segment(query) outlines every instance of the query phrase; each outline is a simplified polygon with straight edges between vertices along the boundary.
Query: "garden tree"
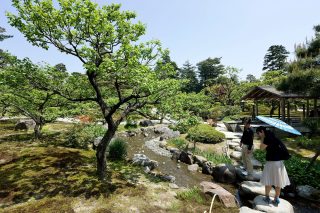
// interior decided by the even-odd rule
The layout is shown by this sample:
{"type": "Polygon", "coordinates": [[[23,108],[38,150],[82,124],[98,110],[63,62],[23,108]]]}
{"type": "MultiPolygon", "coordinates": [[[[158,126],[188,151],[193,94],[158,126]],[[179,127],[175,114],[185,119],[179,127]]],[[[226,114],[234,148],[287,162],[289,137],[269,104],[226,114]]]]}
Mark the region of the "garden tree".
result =
{"type": "MultiPolygon", "coordinates": [[[[1,49],[0,50],[0,69],[8,65],[8,63],[12,62],[15,58],[15,57],[11,55],[7,52],[1,49]]],[[[0,42],[8,38],[10,38],[13,36],[9,35],[4,34],[6,30],[4,28],[0,27],[0,42]]]]}
{"type": "Polygon", "coordinates": [[[0,100],[4,105],[11,107],[11,109],[21,114],[31,118],[35,122],[34,133],[36,139],[40,137],[42,128],[45,124],[54,121],[62,112],[62,106],[66,104],[65,101],[61,100],[53,91],[44,91],[37,89],[37,82],[40,81],[50,83],[50,81],[59,82],[64,78],[54,78],[48,71],[49,67],[42,67],[35,65],[28,59],[16,60],[15,65],[5,67],[0,74],[0,81],[2,85],[2,88],[0,100]]]}
{"type": "MultiPolygon", "coordinates": [[[[52,0],[27,0],[23,1],[13,0],[13,5],[17,11],[17,15],[8,13],[9,23],[20,30],[32,44],[46,49],[53,46],[61,52],[75,56],[82,62],[86,72],[87,80],[91,87],[90,91],[81,98],[74,98],[71,94],[69,95],[59,88],[50,88],[73,101],[93,101],[97,103],[108,128],[96,150],[97,164],[97,173],[100,179],[105,179],[106,169],[106,149],[114,135],[121,121],[130,113],[149,104],[156,104],[162,99],[172,96],[178,88],[179,83],[176,79],[166,77],[174,75],[174,70],[171,64],[163,64],[163,59],[168,56],[168,51],[162,50],[159,41],[140,43],[139,39],[145,32],[145,27],[142,23],[134,21],[135,13],[128,11],[120,11],[120,5],[114,4],[101,7],[89,0],[57,0],[58,6],[54,7],[52,0]]],[[[82,84],[78,89],[82,91],[82,84]]]]}
{"type": "Polygon", "coordinates": [[[213,84],[217,77],[224,73],[224,65],[221,64],[221,58],[216,58],[218,57],[214,58],[209,58],[205,60],[198,63],[197,64],[199,75],[200,80],[200,84],[202,88],[209,86],[213,84]]]}
{"type": "Polygon", "coordinates": [[[251,74],[248,74],[246,77],[246,81],[249,82],[256,82],[257,80],[255,76],[251,74]]]}
{"type": "Polygon", "coordinates": [[[287,58],[289,53],[285,48],[284,46],[280,45],[273,45],[269,47],[265,56],[264,55],[263,70],[270,71],[279,70],[283,70],[285,69],[286,61],[287,58]]]}
{"type": "Polygon", "coordinates": [[[67,68],[66,68],[65,64],[61,63],[57,64],[53,67],[56,69],[61,72],[67,72],[67,68]]]}
{"type": "Polygon", "coordinates": [[[172,61],[169,55],[170,54],[165,54],[167,55],[164,55],[160,63],[160,60],[159,62],[155,68],[156,71],[160,73],[163,72],[163,77],[178,78],[179,69],[176,63],[177,62],[172,61]],[[162,65],[171,65],[173,72],[169,73],[165,70],[160,70],[167,67],[162,65]]]}
{"type": "Polygon", "coordinates": [[[236,68],[228,66],[229,67],[224,68],[223,75],[221,75],[215,80],[215,84],[206,88],[205,87],[206,94],[213,98],[215,101],[219,102],[223,105],[234,105],[234,101],[232,97],[231,98],[231,94],[234,88],[239,82],[237,74],[241,71],[240,70],[236,68]]]}
{"type": "Polygon", "coordinates": [[[199,83],[196,74],[196,70],[195,72],[196,67],[192,66],[192,64],[188,61],[186,61],[183,65],[183,66],[179,71],[179,78],[182,79],[187,80],[187,82],[182,85],[182,91],[185,92],[189,93],[192,92],[198,92],[199,90],[199,83]]]}

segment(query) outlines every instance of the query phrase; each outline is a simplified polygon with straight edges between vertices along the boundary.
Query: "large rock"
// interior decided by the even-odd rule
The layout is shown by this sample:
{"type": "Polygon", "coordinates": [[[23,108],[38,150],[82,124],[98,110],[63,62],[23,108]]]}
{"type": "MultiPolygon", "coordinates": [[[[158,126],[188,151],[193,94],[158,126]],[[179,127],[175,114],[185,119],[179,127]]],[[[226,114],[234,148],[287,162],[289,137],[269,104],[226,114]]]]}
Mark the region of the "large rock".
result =
{"type": "Polygon", "coordinates": [[[245,175],[243,172],[246,170],[241,169],[238,167],[234,168],[236,169],[236,174],[238,179],[242,181],[260,181],[260,179],[262,175],[262,171],[260,171],[254,170],[252,175],[245,175]]]}
{"type": "Polygon", "coordinates": [[[140,121],[139,125],[144,127],[153,126],[154,125],[152,121],[150,120],[142,120],[144,121],[140,121]]]}
{"type": "Polygon", "coordinates": [[[179,160],[182,162],[190,165],[193,164],[193,158],[192,154],[184,151],[183,151],[180,153],[179,160]]]}
{"type": "Polygon", "coordinates": [[[31,120],[33,119],[30,119],[26,120],[20,120],[20,121],[16,123],[14,130],[16,131],[21,130],[25,130],[32,129],[34,128],[36,124],[35,121],[31,120]]]}
{"type": "MultiPolygon", "coordinates": [[[[280,202],[278,206],[277,207],[271,204],[266,203],[263,199],[265,197],[260,195],[256,197],[255,197],[253,201],[254,203],[255,209],[261,211],[271,213],[294,213],[294,211],[293,207],[289,202],[285,200],[280,198],[280,202]]],[[[273,199],[272,197],[271,199],[273,199]]]]}
{"type": "Polygon", "coordinates": [[[238,151],[233,151],[230,155],[231,157],[237,160],[241,160],[242,153],[238,151]]]}
{"type": "Polygon", "coordinates": [[[239,143],[235,142],[229,142],[228,144],[231,149],[235,149],[235,147],[240,147],[239,143]]]}
{"type": "Polygon", "coordinates": [[[297,186],[297,192],[298,196],[303,198],[309,200],[313,201],[318,202],[320,203],[320,190],[318,190],[312,187],[312,186],[307,185],[303,185],[301,186],[297,186]]]}
{"type": "Polygon", "coordinates": [[[252,164],[254,169],[262,169],[262,163],[256,159],[252,157],[251,160],[252,164]]]}
{"type": "MultiPolygon", "coordinates": [[[[265,195],[265,186],[259,182],[249,181],[245,181],[241,183],[239,190],[240,195],[250,200],[254,199],[256,196],[261,195],[265,195]]],[[[275,196],[275,190],[272,188],[270,192],[270,196],[275,196]]]]}
{"type": "Polygon", "coordinates": [[[163,139],[168,139],[178,137],[180,136],[180,132],[178,131],[174,131],[169,128],[165,126],[158,126],[154,128],[154,132],[157,134],[162,134],[163,139]]]}
{"type": "Polygon", "coordinates": [[[249,207],[243,206],[242,208],[241,206],[239,213],[261,213],[262,211],[251,209],[249,207]]]}
{"type": "Polygon", "coordinates": [[[206,161],[207,163],[207,159],[206,158],[202,156],[194,155],[194,163],[197,163],[201,168],[206,161]]]}
{"type": "Polygon", "coordinates": [[[208,161],[204,163],[202,167],[202,172],[203,174],[207,174],[212,175],[214,167],[215,166],[211,163],[213,162],[208,161]]]}
{"type": "Polygon", "coordinates": [[[136,165],[137,165],[145,167],[149,167],[151,171],[152,170],[157,167],[158,167],[158,162],[153,160],[150,160],[146,155],[142,154],[134,154],[132,161],[133,164],[136,165]]]}
{"type": "Polygon", "coordinates": [[[200,183],[202,190],[205,194],[209,194],[213,197],[215,193],[226,207],[237,207],[234,195],[233,195],[229,192],[223,188],[219,185],[211,182],[204,181],[200,183]]]}
{"type": "Polygon", "coordinates": [[[233,165],[229,164],[220,164],[215,167],[214,166],[213,174],[212,174],[214,178],[217,182],[228,183],[235,183],[236,181],[236,173],[235,168],[233,165]]]}

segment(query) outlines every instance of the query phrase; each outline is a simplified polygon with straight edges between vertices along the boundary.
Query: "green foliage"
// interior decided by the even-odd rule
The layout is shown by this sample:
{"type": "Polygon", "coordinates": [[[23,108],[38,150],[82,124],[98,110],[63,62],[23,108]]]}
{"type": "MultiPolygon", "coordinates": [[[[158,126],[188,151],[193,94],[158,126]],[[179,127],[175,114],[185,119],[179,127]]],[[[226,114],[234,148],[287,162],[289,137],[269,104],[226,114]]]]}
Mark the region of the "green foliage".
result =
{"type": "Polygon", "coordinates": [[[188,141],[182,138],[172,138],[168,140],[167,143],[169,146],[173,146],[179,149],[183,149],[187,146],[188,142],[188,141]]]}
{"type": "Polygon", "coordinates": [[[93,143],[94,139],[100,136],[103,136],[106,130],[103,126],[99,125],[83,125],[79,124],[81,125],[75,125],[68,134],[67,138],[64,144],[61,144],[66,147],[85,149],[88,149],[91,144],[93,143]]]}
{"type": "Polygon", "coordinates": [[[317,133],[318,129],[319,131],[320,125],[320,119],[318,118],[314,118],[308,117],[310,118],[305,118],[303,121],[303,125],[307,126],[311,131],[313,134],[317,133]]]}
{"type": "Polygon", "coordinates": [[[215,165],[221,164],[223,163],[228,164],[232,164],[232,160],[228,157],[225,155],[218,154],[214,152],[202,151],[198,149],[197,148],[194,152],[194,154],[199,155],[204,157],[209,161],[210,161],[215,165]]]}
{"type": "Polygon", "coordinates": [[[191,116],[185,119],[180,120],[178,123],[173,129],[178,131],[182,134],[183,134],[187,133],[190,128],[194,126],[199,124],[201,120],[196,116],[191,116]]]}
{"type": "Polygon", "coordinates": [[[127,120],[125,125],[124,126],[125,129],[136,129],[138,126],[137,122],[133,120],[127,120]]]}
{"type": "Polygon", "coordinates": [[[112,140],[109,145],[108,148],[108,153],[109,151],[108,157],[109,159],[114,160],[124,160],[127,155],[127,142],[124,140],[119,138],[115,138],[117,139],[112,140]]]}
{"type": "Polygon", "coordinates": [[[312,139],[309,138],[305,136],[300,136],[295,139],[295,140],[298,144],[300,147],[305,148],[312,148],[314,144],[313,143],[312,139]]]}
{"type": "MultiPolygon", "coordinates": [[[[309,185],[314,187],[320,189],[320,163],[316,162],[314,166],[310,168],[310,169],[307,173],[305,170],[307,166],[308,166],[310,162],[306,159],[299,156],[291,153],[292,157],[288,160],[284,161],[284,163],[290,179],[292,181],[297,185],[309,185]]],[[[264,164],[265,164],[266,160],[265,159],[266,152],[261,150],[255,150],[254,153],[254,157],[258,160],[264,164]]]]}
{"type": "Polygon", "coordinates": [[[200,86],[197,78],[196,75],[195,67],[188,61],[186,61],[183,65],[183,67],[179,69],[179,78],[182,79],[187,80],[187,82],[182,85],[182,91],[185,92],[189,93],[192,92],[198,92],[199,90],[199,86],[200,86]]]}
{"type": "Polygon", "coordinates": [[[196,126],[189,129],[188,133],[187,138],[193,141],[205,143],[217,143],[222,142],[225,137],[226,136],[222,133],[216,130],[212,127],[210,125],[204,124],[200,124],[196,126]]]}
{"type": "Polygon", "coordinates": [[[221,105],[223,117],[229,119],[234,120],[238,120],[241,116],[240,114],[241,110],[240,106],[236,105],[234,106],[226,105],[228,106],[224,106],[222,107],[221,105]]]}
{"type": "Polygon", "coordinates": [[[221,64],[221,58],[209,58],[205,60],[198,63],[197,62],[198,71],[199,69],[200,84],[202,87],[203,88],[212,85],[219,76],[224,73],[224,65],[221,64]]]}
{"type": "Polygon", "coordinates": [[[205,200],[204,196],[200,189],[198,187],[194,187],[189,189],[188,190],[177,193],[177,198],[184,201],[195,201],[200,204],[204,204],[205,200]]]}
{"type": "Polygon", "coordinates": [[[274,45],[270,46],[264,58],[263,66],[263,70],[270,71],[278,70],[282,70],[285,68],[286,62],[286,58],[287,58],[289,53],[285,48],[284,46],[280,45],[274,45]]]}

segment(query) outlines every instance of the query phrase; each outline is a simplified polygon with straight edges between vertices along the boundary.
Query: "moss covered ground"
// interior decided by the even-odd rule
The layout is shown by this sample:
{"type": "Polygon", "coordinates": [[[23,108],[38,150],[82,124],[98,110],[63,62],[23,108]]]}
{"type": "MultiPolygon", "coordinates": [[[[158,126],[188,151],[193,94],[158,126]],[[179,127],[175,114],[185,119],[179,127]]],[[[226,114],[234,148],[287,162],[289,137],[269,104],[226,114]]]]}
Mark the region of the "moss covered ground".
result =
{"type": "MultiPolygon", "coordinates": [[[[170,189],[168,182],[162,182],[152,177],[144,175],[141,169],[123,161],[113,162],[108,162],[108,172],[106,181],[99,181],[96,176],[96,163],[94,150],[87,150],[67,148],[62,146],[65,132],[70,128],[70,124],[53,124],[45,126],[43,138],[39,140],[33,140],[33,131],[23,132],[13,132],[14,123],[5,123],[1,122],[0,128],[0,212],[107,212],[111,213],[126,212],[203,212],[209,209],[211,198],[197,190],[189,189],[170,189]],[[185,190],[189,196],[180,196],[185,190]]],[[[217,200],[214,208],[216,212],[238,212],[238,209],[225,209],[217,200]]]]}

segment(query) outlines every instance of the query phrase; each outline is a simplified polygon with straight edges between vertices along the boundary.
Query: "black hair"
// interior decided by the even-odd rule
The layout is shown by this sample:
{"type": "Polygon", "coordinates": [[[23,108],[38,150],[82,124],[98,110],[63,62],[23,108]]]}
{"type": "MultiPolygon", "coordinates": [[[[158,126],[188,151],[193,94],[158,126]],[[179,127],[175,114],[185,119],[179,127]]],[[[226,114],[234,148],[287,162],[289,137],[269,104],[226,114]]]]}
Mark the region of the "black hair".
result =
{"type": "Polygon", "coordinates": [[[266,131],[266,127],[262,126],[260,126],[256,129],[256,133],[261,132],[262,132],[262,129],[265,133],[266,131]]]}

